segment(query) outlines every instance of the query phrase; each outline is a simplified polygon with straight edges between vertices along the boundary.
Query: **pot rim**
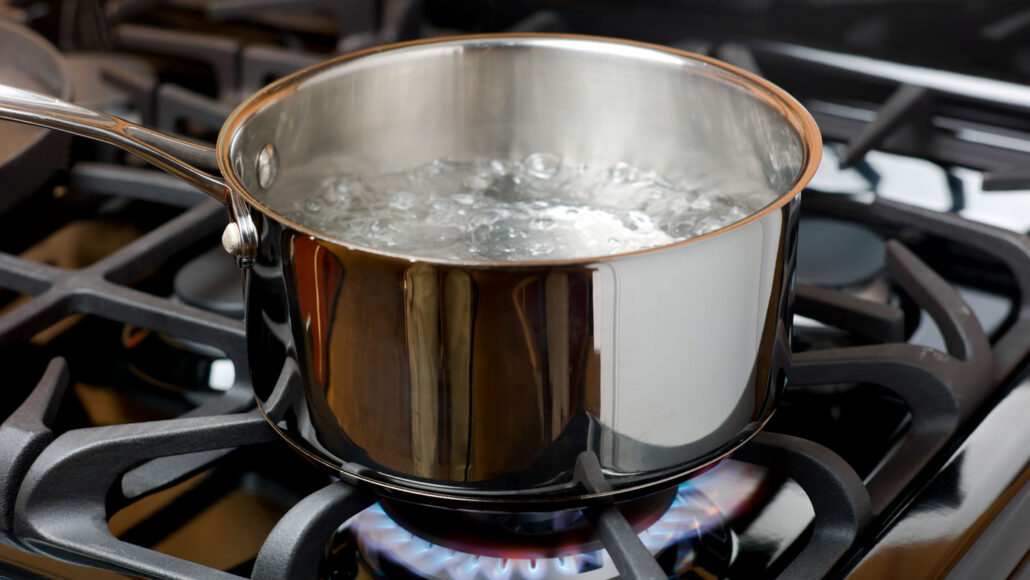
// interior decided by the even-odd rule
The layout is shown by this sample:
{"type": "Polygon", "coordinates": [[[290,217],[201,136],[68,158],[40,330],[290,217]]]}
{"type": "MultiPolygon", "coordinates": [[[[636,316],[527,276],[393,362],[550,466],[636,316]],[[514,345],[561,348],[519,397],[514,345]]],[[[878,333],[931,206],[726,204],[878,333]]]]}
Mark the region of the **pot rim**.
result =
{"type": "Polygon", "coordinates": [[[292,73],[260,89],[248,97],[229,115],[218,135],[216,150],[219,169],[231,192],[272,220],[319,240],[354,250],[414,262],[464,267],[511,268],[531,268],[582,265],[615,260],[664,250],[706,240],[729,232],[761,219],[798,197],[817,171],[822,154],[822,141],[819,128],[809,112],[794,98],[780,87],[754,74],[714,58],[666,46],[624,39],[589,35],[544,33],[495,33],[451,36],[416,40],[374,47],[338,56],[292,73]],[[499,40],[548,39],[621,44],[655,51],[702,63],[729,73],[734,81],[783,115],[800,136],[803,157],[800,169],[786,191],[764,207],[742,219],[714,231],[673,243],[632,251],[600,256],[546,260],[477,260],[422,256],[414,253],[393,251],[359,244],[326,234],[287,218],[255,198],[238,180],[229,157],[231,142],[245,122],[271,102],[291,93],[308,78],[344,63],[382,52],[423,45],[467,42],[477,40],[499,40]]]}

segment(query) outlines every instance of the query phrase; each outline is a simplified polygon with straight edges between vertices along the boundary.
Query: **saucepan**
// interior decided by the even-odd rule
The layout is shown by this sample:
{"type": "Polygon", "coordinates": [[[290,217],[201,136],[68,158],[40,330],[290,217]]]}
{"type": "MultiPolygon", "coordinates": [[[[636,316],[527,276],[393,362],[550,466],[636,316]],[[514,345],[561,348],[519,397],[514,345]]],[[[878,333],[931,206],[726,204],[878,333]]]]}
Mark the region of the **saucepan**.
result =
{"type": "Polygon", "coordinates": [[[612,39],[558,35],[483,35],[397,44],[339,57],[290,75],[255,93],[230,115],[213,150],[51,97],[0,86],[0,117],[112,142],[196,186],[229,208],[223,244],[244,271],[249,369],[258,404],[276,430],[295,448],[348,480],[364,482],[397,499],[498,510],[538,510],[628,498],[668,487],[715,463],[752,437],[771,416],[787,381],[799,195],[817,168],[821,147],[818,128],[803,107],[775,85],[716,60],[665,47],[612,39]],[[451,259],[363,246],[288,218],[283,210],[311,159],[323,159],[369,177],[445,159],[519,159],[539,151],[555,152],[571,163],[609,166],[619,162],[670,174],[722,179],[742,191],[766,191],[772,201],[731,225],[690,239],[644,250],[574,259],[528,260],[451,259]],[[220,176],[200,169],[216,165],[220,176]]]}

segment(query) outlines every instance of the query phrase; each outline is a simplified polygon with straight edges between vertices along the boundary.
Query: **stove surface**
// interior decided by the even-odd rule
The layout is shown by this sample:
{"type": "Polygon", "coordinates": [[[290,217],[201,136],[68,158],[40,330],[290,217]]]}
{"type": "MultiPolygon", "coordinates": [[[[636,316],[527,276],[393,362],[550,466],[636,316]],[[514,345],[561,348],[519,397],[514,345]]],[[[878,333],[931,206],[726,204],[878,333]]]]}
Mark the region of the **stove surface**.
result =
{"type": "Polygon", "coordinates": [[[58,46],[79,102],[193,139],[210,141],[235,104],[268,81],[341,52],[412,38],[500,30],[604,34],[664,43],[705,53],[765,76],[794,94],[815,115],[826,143],[821,167],[802,199],[792,381],[770,425],[730,459],[638,509],[609,506],[547,514],[442,514],[381,502],[368,490],[338,480],[289,450],[255,410],[248,378],[239,272],[217,246],[226,211],[183,183],[103,145],[74,141],[56,173],[45,163],[17,167],[26,182],[42,183],[0,208],[0,363],[6,372],[0,406],[0,576],[15,578],[616,578],[1019,577],[1026,574],[1030,541],[1019,524],[1030,517],[1030,424],[1023,419],[1030,395],[1030,238],[1030,62],[1023,32],[1030,20],[1016,3],[764,2],[633,3],[539,2],[334,2],[307,0],[253,3],[218,0],[44,2],[0,0],[0,18],[29,26],[58,46]]]}

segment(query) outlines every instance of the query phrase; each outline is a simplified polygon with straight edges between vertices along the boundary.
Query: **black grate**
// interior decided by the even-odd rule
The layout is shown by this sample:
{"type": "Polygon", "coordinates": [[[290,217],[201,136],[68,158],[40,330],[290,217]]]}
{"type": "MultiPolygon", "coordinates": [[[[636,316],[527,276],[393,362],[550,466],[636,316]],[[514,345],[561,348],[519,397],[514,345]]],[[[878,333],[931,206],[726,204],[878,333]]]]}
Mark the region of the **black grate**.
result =
{"type": "MultiPolygon", "coordinates": [[[[86,268],[69,271],[0,252],[0,287],[34,297],[0,317],[0,346],[11,347],[71,313],[89,314],[177,336],[218,348],[234,362],[239,380],[229,391],[174,419],[53,432],[53,421],[69,381],[67,362],[55,358],[23,404],[0,425],[0,534],[8,544],[86,565],[155,578],[237,578],[241,577],[116,539],[107,527],[107,516],[119,506],[157,492],[226,460],[232,451],[275,440],[273,432],[255,411],[246,377],[245,337],[242,323],[128,286],[171,256],[219,230],[226,211],[174,179],[149,170],[82,161],[68,171],[69,186],[77,190],[174,205],[187,210],[160,227],[86,268]]],[[[880,199],[865,204],[844,196],[808,192],[803,202],[805,211],[866,224],[889,238],[887,269],[894,284],[934,319],[946,341],[947,353],[905,343],[905,315],[899,307],[869,302],[845,293],[808,286],[797,287],[798,312],[861,336],[868,344],[795,353],[794,390],[843,381],[859,381],[883,386],[905,401],[911,413],[910,427],[890,456],[864,485],[856,470],[825,445],[783,433],[764,432],[734,455],[736,459],[766,466],[798,482],[815,508],[815,520],[798,551],[780,565],[779,578],[814,578],[832,572],[873,522],[903,500],[919,473],[932,469],[970,417],[1011,378],[1030,350],[1030,243],[1021,235],[880,199]],[[1005,329],[989,340],[964,301],[943,277],[931,250],[909,249],[912,232],[971,250],[1002,266],[1014,281],[1017,308],[1005,329]]],[[[122,25],[115,36],[124,47],[204,61],[214,72],[216,94],[202,94],[171,83],[154,84],[120,71],[108,71],[108,77],[130,92],[147,121],[172,131],[187,123],[215,131],[237,98],[273,77],[312,63],[318,55],[195,36],[168,36],[140,26],[122,25]]],[[[826,135],[849,143],[843,164],[857,163],[872,148],[886,147],[993,170],[995,183],[1022,184],[1010,167],[1026,160],[1026,154],[963,141],[931,127],[938,89],[899,84],[873,123],[816,112],[826,135]],[[884,141],[901,130],[905,138],[884,141]]],[[[340,524],[375,500],[369,492],[336,481],[298,501],[266,538],[249,572],[252,578],[315,578],[325,545],[340,524]]],[[[665,577],[620,513],[609,506],[597,506],[588,515],[625,579],[665,577]]],[[[694,42],[689,45],[758,72],[764,58],[796,67],[798,58],[772,48],[752,52],[741,45],[694,42]]],[[[422,33],[409,22],[413,3],[398,3],[392,40],[422,33]]],[[[521,23],[521,28],[556,29],[564,25],[551,13],[536,13],[521,23]]],[[[246,15],[244,3],[212,2],[211,12],[222,17],[246,15]]],[[[596,481],[588,461],[579,470],[583,482],[596,481]]],[[[113,8],[131,13],[131,2],[119,2],[113,8]]]]}
{"type": "MultiPolygon", "coordinates": [[[[256,412],[241,412],[252,406],[248,384],[240,381],[227,393],[177,419],[71,430],[54,438],[49,426],[68,380],[65,362],[56,358],[25,403],[0,426],[2,456],[0,511],[3,530],[24,547],[71,561],[160,578],[234,577],[224,573],[119,540],[105,526],[110,504],[138,499],[204,470],[235,448],[273,440],[273,432],[256,412]]],[[[991,347],[972,314],[952,288],[900,242],[888,244],[888,269],[895,282],[936,320],[948,345],[948,354],[900,342],[796,353],[793,389],[853,379],[879,384],[895,391],[911,407],[912,424],[900,447],[864,487],[852,468],[828,448],[799,438],[767,432],[741,450],[736,457],[781,471],[802,485],[816,509],[816,519],[806,545],[780,574],[784,578],[806,578],[830,572],[875,515],[883,513],[948,442],[958,427],[1027,353],[1024,313],[991,347]]],[[[0,344],[20,342],[69,313],[85,312],[211,344],[226,352],[240,369],[247,368],[242,324],[122,285],[191,242],[218,229],[225,209],[203,202],[136,241],[82,270],[67,271],[6,254],[0,255],[0,286],[36,296],[0,318],[0,344]]],[[[317,566],[324,546],[340,523],[373,501],[369,494],[337,482],[295,505],[268,537],[253,567],[253,578],[305,577],[317,566]]],[[[874,222],[885,228],[920,228],[928,233],[979,247],[1011,267],[1025,295],[1030,252],[1024,238],[1004,231],[884,201],[858,207],[842,196],[810,195],[805,202],[812,211],[874,222]]],[[[598,507],[590,517],[625,578],[648,578],[658,573],[654,561],[615,509],[598,507]]],[[[846,309],[852,298],[801,287],[799,312],[875,336],[899,317],[886,306],[872,312],[846,309]]],[[[131,191],[123,180],[138,186],[145,171],[86,164],[75,180],[111,191],[131,191]]],[[[179,202],[187,206],[197,197],[186,193],[179,202]]]]}

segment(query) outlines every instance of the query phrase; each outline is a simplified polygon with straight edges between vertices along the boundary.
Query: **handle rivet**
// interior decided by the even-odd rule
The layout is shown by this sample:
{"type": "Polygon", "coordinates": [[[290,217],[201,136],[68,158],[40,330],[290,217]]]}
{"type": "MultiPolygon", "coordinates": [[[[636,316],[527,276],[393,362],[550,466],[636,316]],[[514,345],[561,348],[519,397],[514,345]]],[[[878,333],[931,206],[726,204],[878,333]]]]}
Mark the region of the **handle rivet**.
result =
{"type": "Polygon", "coordinates": [[[236,223],[228,223],[223,232],[221,238],[222,246],[227,253],[234,256],[239,256],[242,243],[242,238],[240,230],[236,223]]]}
{"type": "Polygon", "coordinates": [[[263,188],[268,188],[274,183],[277,177],[279,165],[278,155],[274,146],[270,144],[266,144],[259,152],[255,164],[258,184],[263,188]]]}

